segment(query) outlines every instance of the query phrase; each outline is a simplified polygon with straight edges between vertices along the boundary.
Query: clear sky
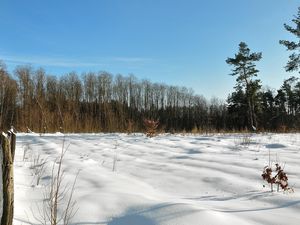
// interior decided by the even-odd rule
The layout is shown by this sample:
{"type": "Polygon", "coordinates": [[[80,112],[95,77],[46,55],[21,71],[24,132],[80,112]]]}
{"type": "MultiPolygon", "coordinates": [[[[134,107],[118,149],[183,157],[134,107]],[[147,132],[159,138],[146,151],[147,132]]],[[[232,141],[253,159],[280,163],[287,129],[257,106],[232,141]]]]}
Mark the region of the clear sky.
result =
{"type": "Polygon", "coordinates": [[[139,78],[174,85],[184,86],[193,88],[197,94],[201,94],[208,98],[213,96],[225,99],[232,90],[235,83],[235,78],[228,75],[231,68],[225,63],[226,57],[233,57],[237,51],[240,40],[246,42],[252,51],[263,53],[263,59],[258,63],[259,75],[264,84],[277,89],[285,78],[296,74],[286,73],[283,68],[288,58],[288,52],[278,43],[280,39],[294,39],[291,35],[284,30],[283,23],[291,24],[291,20],[297,12],[300,1],[292,0],[0,0],[0,57],[7,65],[8,69],[12,71],[15,65],[29,64],[36,68],[41,67],[45,68],[47,73],[60,75],[72,71],[107,71],[115,74],[119,73],[124,75],[133,74],[139,78]]]}

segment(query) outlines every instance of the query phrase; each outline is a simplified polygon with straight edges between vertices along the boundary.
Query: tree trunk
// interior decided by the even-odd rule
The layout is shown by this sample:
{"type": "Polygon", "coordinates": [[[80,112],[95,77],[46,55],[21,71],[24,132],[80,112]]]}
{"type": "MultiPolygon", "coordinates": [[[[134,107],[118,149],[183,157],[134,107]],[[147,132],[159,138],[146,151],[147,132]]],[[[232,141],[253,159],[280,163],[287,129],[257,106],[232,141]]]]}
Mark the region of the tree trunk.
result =
{"type": "Polygon", "coordinates": [[[251,108],[252,106],[251,111],[252,109],[252,114],[253,120],[252,118],[254,129],[255,127],[255,132],[257,128],[257,117],[255,111],[254,101],[252,100],[251,108]]]}
{"type": "Polygon", "coordinates": [[[249,124],[249,128],[252,132],[254,127],[253,122],[253,118],[252,107],[250,99],[247,97],[248,99],[248,113],[249,117],[248,115],[249,119],[248,117],[249,124]]]}

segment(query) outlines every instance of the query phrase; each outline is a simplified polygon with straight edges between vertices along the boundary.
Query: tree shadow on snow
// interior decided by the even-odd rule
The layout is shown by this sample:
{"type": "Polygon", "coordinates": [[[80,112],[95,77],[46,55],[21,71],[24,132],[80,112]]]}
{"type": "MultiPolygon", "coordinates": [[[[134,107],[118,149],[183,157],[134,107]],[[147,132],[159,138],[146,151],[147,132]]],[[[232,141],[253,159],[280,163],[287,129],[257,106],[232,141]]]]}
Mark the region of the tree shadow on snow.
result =
{"type": "Polygon", "coordinates": [[[272,144],[268,144],[264,147],[273,149],[276,148],[285,148],[286,146],[281,144],[277,144],[276,143],[272,144]]]}
{"type": "Polygon", "coordinates": [[[140,209],[132,208],[127,211],[124,216],[117,217],[108,222],[107,225],[155,225],[163,221],[168,221],[177,218],[187,216],[196,212],[196,210],[188,207],[184,204],[180,203],[163,203],[140,209]]]}
{"type": "MultiPolygon", "coordinates": [[[[226,197],[219,197],[214,195],[198,197],[199,198],[185,198],[189,200],[202,201],[228,201],[240,199],[247,200],[252,200],[256,199],[261,200],[266,197],[272,197],[274,193],[270,192],[262,192],[250,191],[250,192],[243,194],[234,195],[226,197]]],[[[282,203],[272,206],[263,207],[257,208],[237,209],[226,209],[222,210],[214,209],[216,211],[227,213],[231,213],[250,212],[261,211],[274,210],[284,208],[299,206],[300,204],[300,200],[295,200],[291,201],[283,202],[282,203]]]]}
{"type": "Polygon", "coordinates": [[[152,220],[142,215],[126,215],[121,217],[112,219],[107,225],[155,225],[156,223],[152,220]]]}
{"type": "Polygon", "coordinates": [[[232,213],[250,212],[260,211],[273,210],[295,206],[300,204],[300,201],[298,200],[294,201],[288,202],[281,204],[280,204],[276,206],[261,208],[246,209],[236,210],[218,210],[219,212],[232,213]]]}
{"type": "MultiPolygon", "coordinates": [[[[226,201],[242,199],[247,200],[264,199],[262,198],[268,197],[273,195],[273,193],[268,191],[266,192],[248,191],[250,192],[248,192],[241,194],[234,194],[227,196],[222,196],[212,195],[197,197],[190,198],[186,198],[184,199],[199,201],[218,201],[216,202],[222,201],[226,201]]],[[[216,182],[218,182],[213,179],[211,179],[211,181],[216,182]]]]}

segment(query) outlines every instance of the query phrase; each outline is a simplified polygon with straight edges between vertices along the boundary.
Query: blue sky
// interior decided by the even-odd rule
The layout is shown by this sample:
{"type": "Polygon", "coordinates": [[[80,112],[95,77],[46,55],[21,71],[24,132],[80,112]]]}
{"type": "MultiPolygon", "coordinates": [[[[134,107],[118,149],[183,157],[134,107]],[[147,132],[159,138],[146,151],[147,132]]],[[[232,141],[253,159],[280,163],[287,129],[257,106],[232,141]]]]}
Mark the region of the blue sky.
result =
{"type": "Polygon", "coordinates": [[[299,0],[193,0],[42,0],[0,0],[0,57],[6,64],[11,72],[16,65],[29,64],[36,68],[41,67],[45,68],[47,73],[60,75],[72,71],[107,71],[115,74],[120,73],[124,75],[133,74],[139,78],[174,85],[184,86],[193,88],[195,92],[209,98],[213,96],[225,99],[232,90],[235,83],[235,78],[228,75],[231,68],[225,63],[226,57],[233,57],[237,51],[239,42],[243,41],[247,43],[252,51],[263,52],[263,59],[258,63],[259,77],[264,84],[277,89],[287,77],[298,73],[286,73],[283,68],[287,62],[288,54],[284,47],[278,44],[280,39],[294,39],[283,29],[283,23],[291,24],[291,20],[297,12],[297,8],[300,4],[299,0]]]}

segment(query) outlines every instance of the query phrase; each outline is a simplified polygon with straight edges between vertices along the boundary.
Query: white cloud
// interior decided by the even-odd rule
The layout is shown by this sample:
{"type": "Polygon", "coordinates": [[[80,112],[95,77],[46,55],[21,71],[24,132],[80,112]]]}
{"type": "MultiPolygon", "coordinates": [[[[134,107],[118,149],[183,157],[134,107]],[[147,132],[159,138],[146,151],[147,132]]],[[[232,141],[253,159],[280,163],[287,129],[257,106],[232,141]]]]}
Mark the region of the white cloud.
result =
{"type": "Polygon", "coordinates": [[[135,57],[111,57],[89,60],[72,59],[68,58],[58,57],[33,56],[4,55],[0,55],[0,59],[4,61],[5,63],[10,64],[19,65],[26,64],[30,64],[40,66],[66,67],[102,67],[107,66],[113,64],[118,64],[122,63],[123,64],[136,65],[140,65],[151,61],[150,59],[135,57]]]}
{"type": "Polygon", "coordinates": [[[29,64],[47,66],[68,67],[84,67],[99,66],[103,66],[103,64],[101,63],[84,62],[77,60],[72,60],[56,57],[56,58],[31,56],[18,56],[4,55],[0,55],[0,58],[6,62],[6,63],[17,64],[29,64]]]}

